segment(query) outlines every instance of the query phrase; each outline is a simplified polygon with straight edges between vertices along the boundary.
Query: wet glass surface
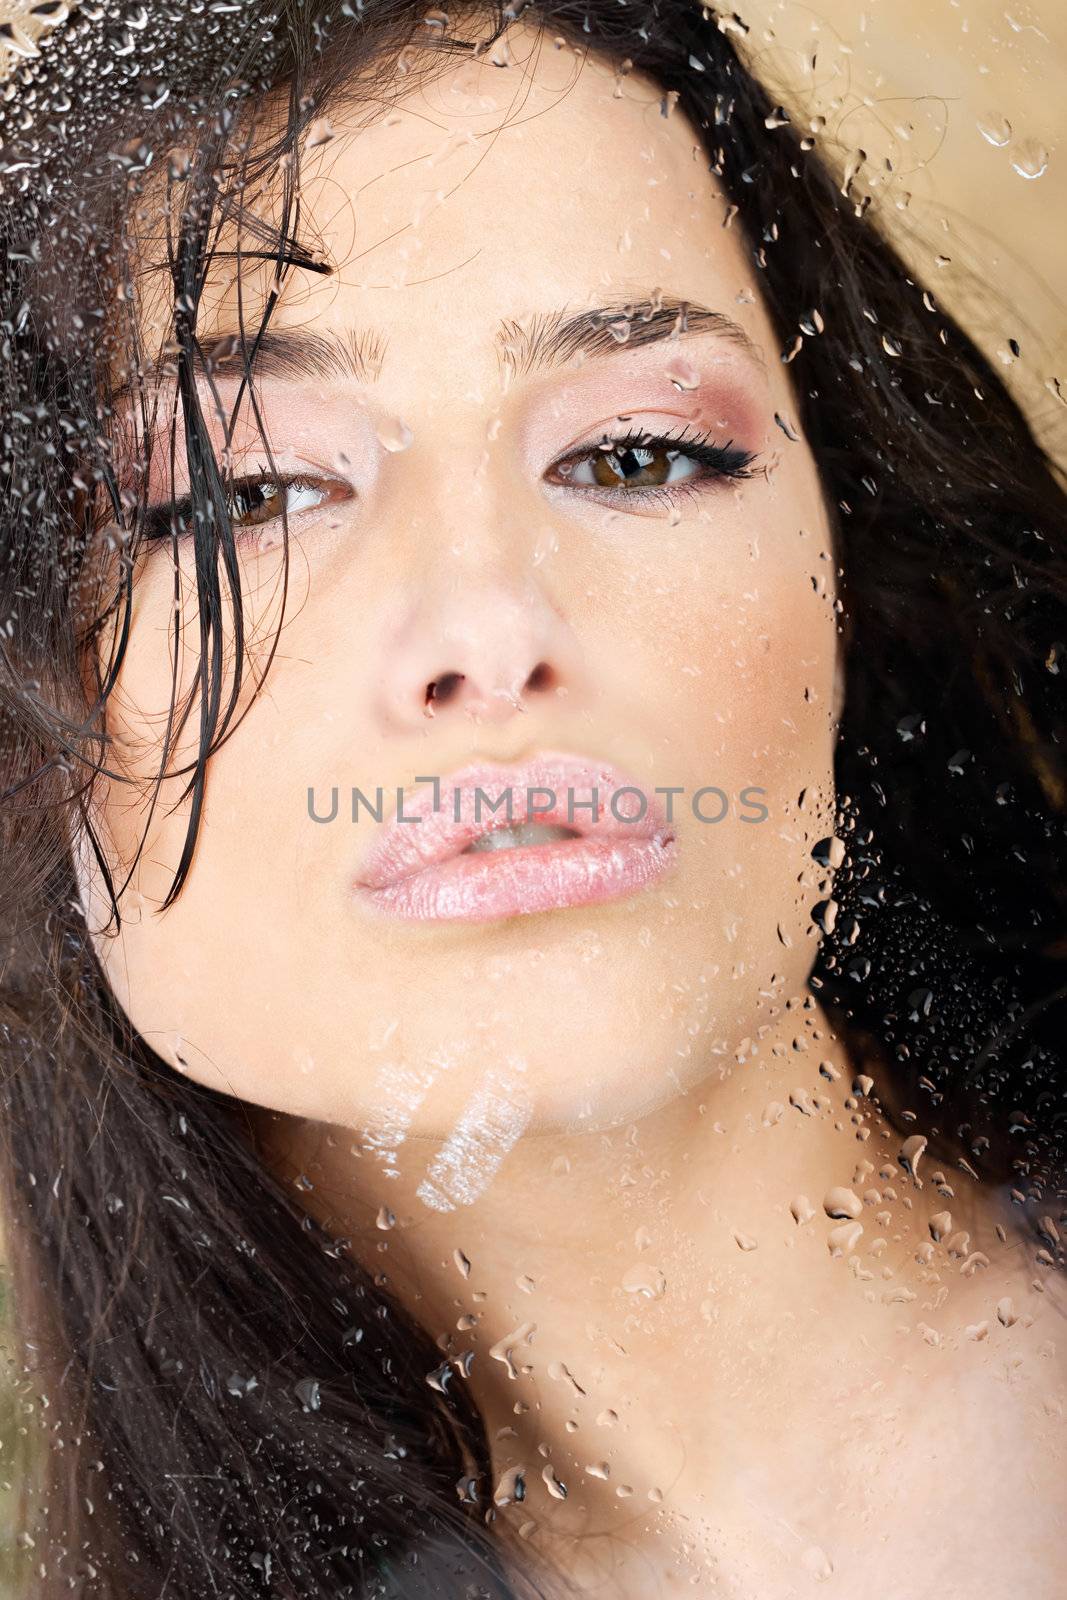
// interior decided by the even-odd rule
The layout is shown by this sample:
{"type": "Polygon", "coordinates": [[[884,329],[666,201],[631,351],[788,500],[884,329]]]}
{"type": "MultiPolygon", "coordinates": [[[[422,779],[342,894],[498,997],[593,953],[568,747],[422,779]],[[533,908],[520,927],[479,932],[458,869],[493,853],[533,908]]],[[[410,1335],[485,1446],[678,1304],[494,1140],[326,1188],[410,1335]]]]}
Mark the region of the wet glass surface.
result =
{"type": "Polygon", "coordinates": [[[436,8],[389,3],[50,4],[0,13],[0,973],[5,1279],[0,1475],[9,1600],[227,1596],[657,1596],[1055,1599],[1063,1590],[1065,1107],[1063,313],[1059,293],[1064,43],[1052,14],[753,6],[742,13],[650,3],[436,8]]]}

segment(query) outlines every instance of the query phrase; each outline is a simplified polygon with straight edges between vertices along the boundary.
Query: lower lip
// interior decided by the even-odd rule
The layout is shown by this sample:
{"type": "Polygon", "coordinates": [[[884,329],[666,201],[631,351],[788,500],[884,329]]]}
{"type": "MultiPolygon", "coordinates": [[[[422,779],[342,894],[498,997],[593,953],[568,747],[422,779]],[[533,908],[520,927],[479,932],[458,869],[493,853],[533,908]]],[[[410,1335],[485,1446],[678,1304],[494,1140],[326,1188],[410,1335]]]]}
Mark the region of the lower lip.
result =
{"type": "Polygon", "coordinates": [[[673,835],[661,834],[636,840],[585,837],[538,846],[460,854],[377,889],[357,888],[358,899],[391,916],[411,920],[487,921],[621,899],[633,895],[661,878],[674,862],[677,847],[673,835]]]}

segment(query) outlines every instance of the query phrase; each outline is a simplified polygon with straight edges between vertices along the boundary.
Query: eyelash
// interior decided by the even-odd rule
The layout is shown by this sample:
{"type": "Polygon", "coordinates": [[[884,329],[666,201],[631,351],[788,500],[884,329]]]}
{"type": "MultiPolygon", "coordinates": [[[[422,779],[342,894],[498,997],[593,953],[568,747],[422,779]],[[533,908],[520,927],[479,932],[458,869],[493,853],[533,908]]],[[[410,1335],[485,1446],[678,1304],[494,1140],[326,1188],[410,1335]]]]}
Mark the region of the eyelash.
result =
{"type": "Polygon", "coordinates": [[[734,447],[732,439],[723,444],[712,443],[711,433],[691,435],[687,427],[674,434],[659,434],[641,429],[618,435],[605,435],[596,446],[585,446],[556,462],[551,470],[556,471],[602,457],[611,457],[636,449],[657,453],[664,450],[693,461],[705,469],[705,475],[696,475],[670,485],[654,486],[636,490],[579,484],[569,484],[570,491],[598,501],[632,502],[636,499],[671,504],[684,497],[705,492],[710,483],[741,480],[751,477],[756,458],[755,453],[734,447]]]}
{"type": "MultiPolygon", "coordinates": [[[[636,429],[620,435],[605,435],[598,445],[585,446],[556,461],[549,470],[558,472],[601,457],[613,457],[638,448],[654,454],[664,450],[688,459],[705,469],[704,475],[695,475],[670,485],[647,486],[639,490],[569,483],[556,477],[555,485],[597,501],[674,503],[680,498],[704,492],[709,483],[742,480],[751,477],[756,454],[733,446],[732,439],[723,444],[713,443],[710,434],[689,435],[688,428],[674,434],[658,434],[636,429]]],[[[148,507],[144,535],[151,540],[171,538],[173,523],[187,523],[193,511],[190,496],[148,507]]],[[[303,489],[315,491],[326,481],[306,474],[279,474],[272,478],[266,471],[235,480],[228,489],[231,497],[269,483],[278,490],[303,489]]],[[[250,524],[234,524],[235,536],[252,533],[281,520],[277,517],[250,524]]]]}
{"type": "MultiPolygon", "coordinates": [[[[188,525],[193,510],[191,497],[186,496],[178,500],[161,502],[147,509],[144,527],[145,537],[150,540],[172,539],[175,523],[179,524],[178,537],[186,537],[191,531],[188,525]]],[[[278,490],[304,489],[316,492],[329,481],[305,473],[272,475],[265,468],[256,473],[233,480],[228,487],[229,501],[262,485],[269,485],[278,490]]],[[[247,524],[233,523],[235,539],[239,542],[244,537],[258,537],[261,530],[281,521],[280,516],[247,524]]],[[[328,493],[323,493],[324,500],[329,498],[328,493]]]]}

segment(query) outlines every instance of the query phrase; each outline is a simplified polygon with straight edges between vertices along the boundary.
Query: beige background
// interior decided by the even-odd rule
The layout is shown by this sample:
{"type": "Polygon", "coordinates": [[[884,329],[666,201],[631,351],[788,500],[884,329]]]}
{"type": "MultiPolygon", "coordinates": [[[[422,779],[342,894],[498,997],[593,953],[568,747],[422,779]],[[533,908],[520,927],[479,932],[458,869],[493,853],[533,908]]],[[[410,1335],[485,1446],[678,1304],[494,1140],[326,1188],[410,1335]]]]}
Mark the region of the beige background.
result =
{"type": "Polygon", "coordinates": [[[827,118],[818,146],[843,169],[859,147],[868,153],[858,177],[920,276],[944,305],[956,313],[1017,388],[1040,435],[1067,461],[1067,4],[1060,0],[1026,4],[1005,0],[824,0],[814,5],[767,0],[739,0],[739,14],[751,29],[742,43],[748,58],[796,119],[827,118]],[[1010,337],[1021,345],[1017,362],[1007,345],[1010,337]],[[981,130],[985,129],[1008,143],[994,146],[981,130]],[[1022,176],[1048,162],[1041,177],[1022,176]]]}
{"type": "MultiPolygon", "coordinates": [[[[867,153],[857,181],[903,246],[918,274],[1004,368],[1042,438],[1067,459],[1067,0],[821,0],[812,6],[792,0],[735,0],[748,33],[738,42],[795,121],[826,118],[817,145],[843,171],[860,148],[867,153]],[[1034,172],[1047,160],[1043,175],[1029,179],[1016,169],[1034,172]],[[983,127],[1007,143],[994,145],[981,133],[983,127]],[[1010,337],[1021,345],[1018,361],[1007,346],[1010,337]]],[[[17,73],[55,24],[31,15],[32,0],[0,0],[0,18],[16,26],[13,43],[0,42],[0,79],[17,73]]],[[[726,4],[718,8],[726,26],[732,26],[726,4]]]]}

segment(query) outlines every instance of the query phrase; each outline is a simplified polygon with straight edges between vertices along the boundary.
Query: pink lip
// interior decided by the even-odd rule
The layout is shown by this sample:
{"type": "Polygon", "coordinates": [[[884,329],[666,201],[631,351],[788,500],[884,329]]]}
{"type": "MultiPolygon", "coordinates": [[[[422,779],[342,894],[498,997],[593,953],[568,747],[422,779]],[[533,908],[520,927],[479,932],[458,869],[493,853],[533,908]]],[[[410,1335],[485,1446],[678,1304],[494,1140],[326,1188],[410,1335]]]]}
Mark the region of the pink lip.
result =
{"type": "Polygon", "coordinates": [[[478,764],[440,781],[438,809],[432,782],[405,796],[397,818],[383,827],[365,857],[353,885],[357,899],[391,916],[413,920],[484,921],[618,899],[636,893],[669,870],[676,856],[675,835],[654,795],[612,765],[561,754],[545,754],[521,765],[478,764]],[[464,856],[466,847],[492,830],[527,821],[573,828],[579,837],[464,856]],[[488,804],[510,794],[510,816],[506,799],[494,814],[488,804]],[[553,790],[555,805],[547,810],[548,797],[539,790],[553,790]]]}

